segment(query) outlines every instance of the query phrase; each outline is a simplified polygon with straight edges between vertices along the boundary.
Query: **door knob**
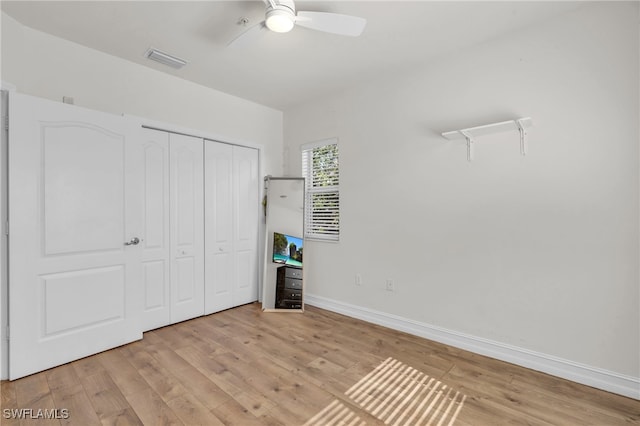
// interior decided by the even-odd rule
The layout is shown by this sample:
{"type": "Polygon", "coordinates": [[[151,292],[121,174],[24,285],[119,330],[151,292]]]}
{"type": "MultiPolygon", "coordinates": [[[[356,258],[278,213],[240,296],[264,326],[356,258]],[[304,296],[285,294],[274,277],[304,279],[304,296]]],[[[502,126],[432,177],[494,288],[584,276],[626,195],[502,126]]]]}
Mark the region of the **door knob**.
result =
{"type": "Polygon", "coordinates": [[[129,242],[125,242],[124,245],[128,246],[131,245],[135,245],[139,244],[140,240],[138,237],[133,237],[129,242]]]}

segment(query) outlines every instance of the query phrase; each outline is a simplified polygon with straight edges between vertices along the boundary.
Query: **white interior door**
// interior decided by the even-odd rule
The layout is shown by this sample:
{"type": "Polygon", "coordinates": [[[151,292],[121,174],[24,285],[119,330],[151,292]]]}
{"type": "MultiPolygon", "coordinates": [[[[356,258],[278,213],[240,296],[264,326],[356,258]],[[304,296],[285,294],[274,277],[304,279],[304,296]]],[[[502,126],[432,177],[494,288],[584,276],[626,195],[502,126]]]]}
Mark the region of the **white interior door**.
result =
{"type": "Polygon", "coordinates": [[[258,297],[258,271],[257,267],[258,225],[260,211],[259,192],[260,180],[258,174],[258,150],[234,145],[233,150],[233,170],[234,218],[235,274],[233,296],[233,305],[235,306],[256,301],[258,297]]]}
{"type": "Polygon", "coordinates": [[[212,313],[258,300],[258,275],[257,266],[258,224],[260,208],[259,199],[258,150],[206,140],[205,145],[205,287],[205,313],[212,313]]]}
{"type": "Polygon", "coordinates": [[[144,240],[141,244],[142,257],[143,295],[143,302],[141,319],[143,331],[154,329],[167,325],[171,323],[171,278],[170,273],[171,255],[170,238],[169,153],[169,133],[160,131],[147,129],[140,129],[143,146],[143,198],[144,240]]]}
{"type": "Polygon", "coordinates": [[[205,313],[209,314],[233,307],[234,272],[233,215],[233,190],[232,179],[233,157],[233,145],[210,141],[205,141],[205,148],[205,302],[205,313]]]}
{"type": "Polygon", "coordinates": [[[204,315],[204,205],[203,176],[203,139],[170,133],[169,140],[170,154],[171,252],[171,319],[173,323],[204,315]]]}
{"type": "Polygon", "coordinates": [[[14,379],[142,338],[138,314],[139,295],[136,286],[140,281],[140,245],[127,244],[141,238],[140,177],[141,159],[138,141],[128,135],[136,133],[125,118],[13,93],[10,100],[9,167],[9,251],[10,379],[14,379]]]}

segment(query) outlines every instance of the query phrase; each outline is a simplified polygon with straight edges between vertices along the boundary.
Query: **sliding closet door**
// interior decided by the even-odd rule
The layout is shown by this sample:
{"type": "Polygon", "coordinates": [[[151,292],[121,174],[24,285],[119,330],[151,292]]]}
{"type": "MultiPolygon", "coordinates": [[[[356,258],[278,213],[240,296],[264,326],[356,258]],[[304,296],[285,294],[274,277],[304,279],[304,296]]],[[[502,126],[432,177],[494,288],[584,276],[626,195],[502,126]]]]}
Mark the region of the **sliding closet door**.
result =
{"type": "Polygon", "coordinates": [[[11,94],[9,136],[9,241],[10,379],[14,379],[142,338],[139,320],[139,284],[141,280],[141,249],[138,243],[142,237],[141,190],[142,150],[134,126],[122,117],[17,94],[11,94]]]}
{"type": "Polygon", "coordinates": [[[206,281],[205,290],[205,313],[208,314],[230,308],[233,304],[234,273],[233,214],[232,174],[233,162],[233,145],[209,141],[205,141],[205,277],[206,281]]]}
{"type": "Polygon", "coordinates": [[[205,311],[208,314],[257,300],[258,293],[257,252],[258,225],[260,208],[259,196],[258,151],[250,148],[240,147],[212,141],[205,141],[205,256],[206,260],[205,311]]]}
{"type": "Polygon", "coordinates": [[[260,180],[258,174],[258,150],[234,145],[233,152],[234,214],[235,278],[234,282],[233,301],[234,306],[252,302],[257,300],[258,290],[257,250],[258,240],[258,223],[260,210],[259,191],[260,180]]]}
{"type": "Polygon", "coordinates": [[[177,322],[203,315],[204,311],[204,200],[203,181],[203,139],[183,135],[169,134],[170,156],[170,195],[171,211],[170,215],[171,241],[171,322],[177,322]]]}
{"type": "Polygon", "coordinates": [[[167,325],[171,323],[171,278],[170,273],[171,255],[170,238],[169,156],[169,134],[165,132],[147,129],[140,129],[140,137],[142,141],[144,158],[142,171],[143,183],[143,198],[144,237],[141,243],[143,279],[141,284],[143,296],[141,323],[144,331],[153,329],[167,325]]]}

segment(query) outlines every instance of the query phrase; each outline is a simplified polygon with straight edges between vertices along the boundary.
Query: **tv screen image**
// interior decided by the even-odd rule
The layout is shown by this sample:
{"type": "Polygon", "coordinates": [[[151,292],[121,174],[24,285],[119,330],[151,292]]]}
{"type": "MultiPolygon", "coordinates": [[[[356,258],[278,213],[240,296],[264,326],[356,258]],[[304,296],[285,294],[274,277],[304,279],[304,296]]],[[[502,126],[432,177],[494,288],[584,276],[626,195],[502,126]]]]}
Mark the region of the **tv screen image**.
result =
{"type": "Polygon", "coordinates": [[[273,245],[273,262],[285,265],[300,267],[302,267],[303,257],[303,240],[300,238],[276,232],[274,232],[273,245]]]}

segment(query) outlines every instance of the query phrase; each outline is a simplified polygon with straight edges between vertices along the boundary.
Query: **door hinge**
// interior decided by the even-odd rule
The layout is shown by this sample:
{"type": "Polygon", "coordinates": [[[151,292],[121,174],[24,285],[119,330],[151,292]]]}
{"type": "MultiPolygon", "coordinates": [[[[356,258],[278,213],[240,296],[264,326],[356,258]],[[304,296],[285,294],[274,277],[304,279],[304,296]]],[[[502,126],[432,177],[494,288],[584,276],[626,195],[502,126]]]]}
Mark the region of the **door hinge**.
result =
{"type": "Polygon", "coordinates": [[[6,221],[5,224],[5,228],[4,232],[8,237],[9,233],[9,221],[6,221]]]}
{"type": "Polygon", "coordinates": [[[2,117],[4,118],[3,119],[4,129],[8,131],[9,129],[9,117],[10,116],[6,115],[2,117]]]}
{"type": "Polygon", "coordinates": [[[10,336],[10,328],[8,325],[6,328],[6,337],[5,335],[6,340],[9,340],[10,336]]]}

